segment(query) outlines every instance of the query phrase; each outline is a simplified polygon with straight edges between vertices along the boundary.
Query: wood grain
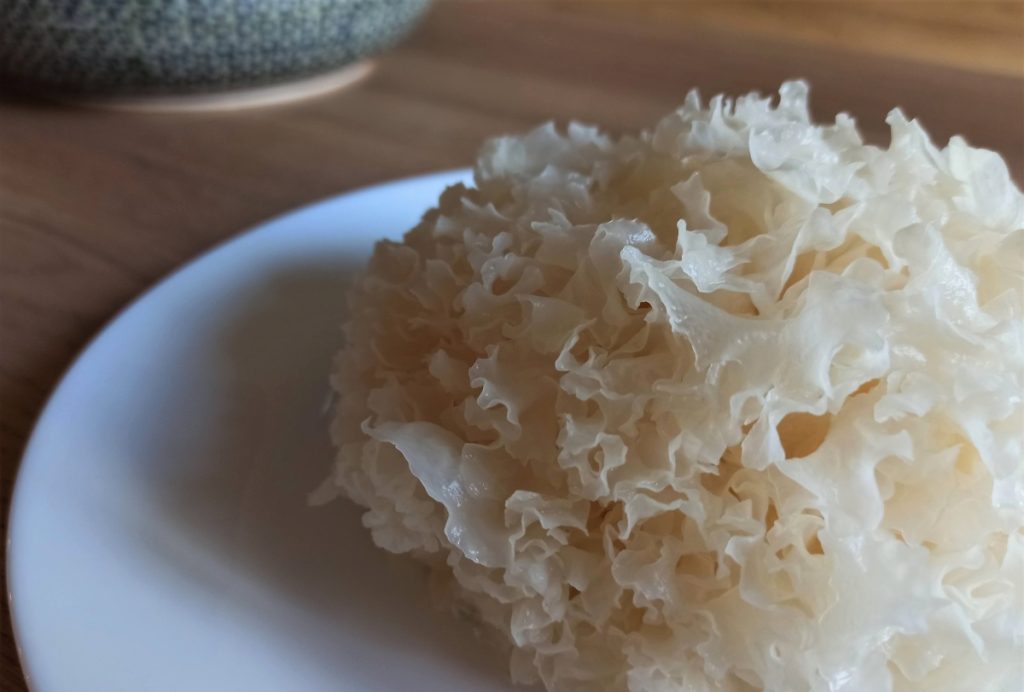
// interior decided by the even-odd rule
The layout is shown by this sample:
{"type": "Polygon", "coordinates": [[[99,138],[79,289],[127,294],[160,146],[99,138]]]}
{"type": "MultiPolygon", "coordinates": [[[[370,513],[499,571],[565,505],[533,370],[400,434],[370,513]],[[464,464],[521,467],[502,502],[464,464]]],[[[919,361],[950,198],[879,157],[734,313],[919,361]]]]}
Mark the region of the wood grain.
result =
{"type": "Polygon", "coordinates": [[[606,13],[641,20],[717,30],[723,29],[734,34],[769,35],[777,39],[804,43],[811,47],[836,47],[868,54],[915,60],[947,66],[1019,76],[1024,72],[1024,41],[1020,40],[1024,19],[1024,7],[1020,1],[960,0],[726,0],[718,2],[681,2],[687,6],[681,11],[676,0],[636,0],[629,2],[561,0],[562,10],[606,13]]]}
{"type": "MultiPolygon", "coordinates": [[[[552,2],[440,2],[417,33],[399,49],[380,59],[376,75],[352,90],[287,107],[219,114],[147,115],[56,107],[6,94],[0,102],[0,490],[4,520],[19,456],[36,415],[65,367],[90,336],[145,287],[206,248],[270,216],[359,185],[469,163],[483,138],[550,119],[590,121],[618,132],[649,126],[695,85],[705,93],[772,90],[785,78],[799,76],[811,80],[815,115],[826,119],[841,109],[854,113],[869,139],[885,142],[884,114],[896,104],[921,119],[938,141],[960,132],[973,143],[1003,152],[1018,180],[1024,177],[1024,6],[1020,3],[639,2],[619,3],[559,0],[552,2]]],[[[5,612],[0,677],[3,690],[24,689],[5,612]]]]}

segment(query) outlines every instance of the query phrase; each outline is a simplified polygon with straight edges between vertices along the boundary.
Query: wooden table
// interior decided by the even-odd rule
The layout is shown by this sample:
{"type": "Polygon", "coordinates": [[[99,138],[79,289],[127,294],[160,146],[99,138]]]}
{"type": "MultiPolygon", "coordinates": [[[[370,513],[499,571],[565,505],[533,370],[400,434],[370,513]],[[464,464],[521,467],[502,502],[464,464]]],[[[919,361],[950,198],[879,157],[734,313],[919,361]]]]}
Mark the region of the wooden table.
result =
{"type": "MultiPolygon", "coordinates": [[[[1020,2],[784,3],[562,2],[440,2],[411,40],[381,59],[374,77],[347,91],[285,107],[204,115],[145,115],[57,107],[8,96],[0,99],[0,441],[3,523],[18,461],[32,423],[64,368],[92,334],[145,287],[203,250],[269,216],[359,185],[470,163],[483,138],[551,119],[591,121],[617,132],[646,127],[678,104],[693,85],[706,94],[775,89],[784,78],[802,76],[812,81],[813,110],[820,119],[848,109],[871,140],[886,142],[885,113],[895,104],[921,119],[939,142],[961,132],[974,144],[996,149],[1005,155],[1018,181],[1024,178],[1024,6],[1020,2]]],[[[5,612],[0,683],[4,690],[24,689],[5,612]]]]}

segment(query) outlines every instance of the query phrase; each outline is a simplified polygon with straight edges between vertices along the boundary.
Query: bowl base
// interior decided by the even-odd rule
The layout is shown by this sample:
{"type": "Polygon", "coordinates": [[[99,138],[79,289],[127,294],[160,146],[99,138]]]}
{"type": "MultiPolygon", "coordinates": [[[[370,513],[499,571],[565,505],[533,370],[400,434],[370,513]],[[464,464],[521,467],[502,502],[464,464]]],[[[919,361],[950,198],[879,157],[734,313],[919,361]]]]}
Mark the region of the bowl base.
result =
{"type": "Polygon", "coordinates": [[[61,101],[85,107],[112,110],[148,112],[200,112],[223,111],[279,105],[324,95],[353,85],[365,78],[373,71],[375,65],[372,61],[364,60],[344,66],[332,71],[270,85],[193,94],[111,97],[56,97],[61,101]]]}

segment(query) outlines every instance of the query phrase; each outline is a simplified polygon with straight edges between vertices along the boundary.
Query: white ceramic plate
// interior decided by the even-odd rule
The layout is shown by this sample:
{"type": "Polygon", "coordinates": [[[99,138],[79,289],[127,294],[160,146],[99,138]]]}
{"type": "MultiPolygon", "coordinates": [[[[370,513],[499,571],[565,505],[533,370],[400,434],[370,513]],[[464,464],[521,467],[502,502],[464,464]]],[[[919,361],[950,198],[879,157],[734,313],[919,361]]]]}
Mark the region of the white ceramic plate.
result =
{"type": "Polygon", "coordinates": [[[281,217],[212,251],[170,277],[133,304],[99,335],[66,375],[40,418],[23,459],[13,501],[8,544],[10,594],[17,639],[31,688],[39,692],[390,691],[510,690],[505,664],[463,625],[430,605],[421,575],[413,564],[373,547],[354,507],[341,501],[311,509],[306,496],[328,472],[331,455],[324,410],[330,356],[339,344],[344,285],[380,236],[397,237],[417,221],[446,185],[469,178],[464,170],[411,179],[354,192],[281,217]]]}

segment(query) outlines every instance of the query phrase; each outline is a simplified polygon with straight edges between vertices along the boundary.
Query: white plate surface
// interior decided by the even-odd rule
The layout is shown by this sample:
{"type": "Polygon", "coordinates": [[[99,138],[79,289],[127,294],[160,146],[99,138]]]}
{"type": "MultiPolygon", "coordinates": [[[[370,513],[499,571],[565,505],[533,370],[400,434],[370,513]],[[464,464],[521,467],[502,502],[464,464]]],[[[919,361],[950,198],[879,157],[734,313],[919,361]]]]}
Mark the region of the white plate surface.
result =
{"type": "Polygon", "coordinates": [[[14,497],[9,534],[9,582],[16,633],[31,688],[39,692],[361,691],[510,690],[504,662],[477,641],[465,625],[432,607],[415,565],[373,547],[354,507],[342,501],[311,509],[306,496],[328,472],[331,456],[324,411],[330,357],[339,344],[344,286],[379,237],[397,237],[414,224],[447,184],[469,178],[463,170],[396,182],[351,193],[281,217],[216,249],[165,280],[125,311],[96,338],[63,379],[38,423],[23,459],[14,497]]]}

